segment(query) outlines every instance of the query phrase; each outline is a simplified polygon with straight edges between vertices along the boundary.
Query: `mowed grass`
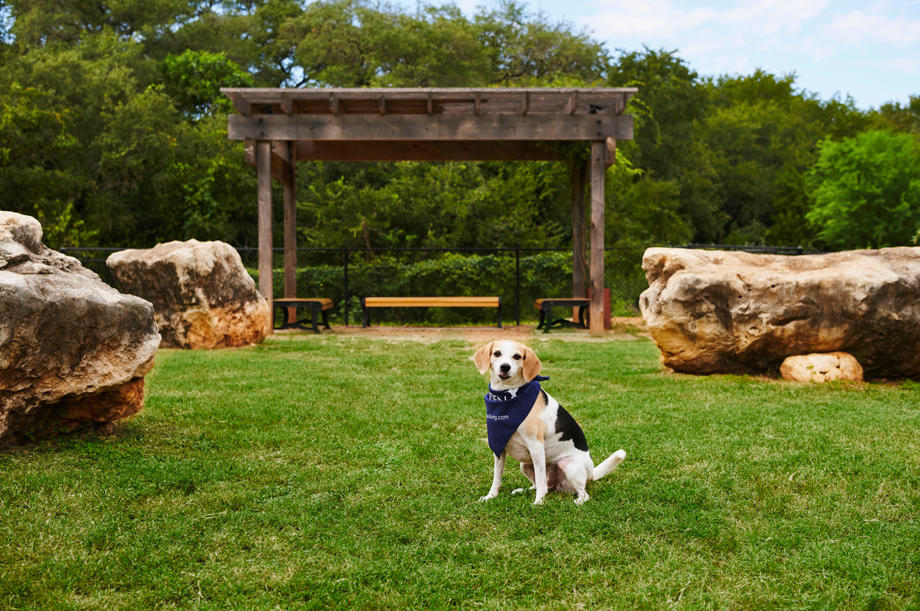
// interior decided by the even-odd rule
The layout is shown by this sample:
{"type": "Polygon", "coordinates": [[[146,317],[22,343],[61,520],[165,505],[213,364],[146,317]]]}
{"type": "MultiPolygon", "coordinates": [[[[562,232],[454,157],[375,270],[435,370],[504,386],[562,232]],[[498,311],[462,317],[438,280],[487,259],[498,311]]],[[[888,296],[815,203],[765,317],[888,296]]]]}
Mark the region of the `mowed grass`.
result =
{"type": "Polygon", "coordinates": [[[273,339],[255,348],[206,352],[162,351],[148,380],[147,408],[110,437],[56,440],[0,453],[0,608],[103,608],[186,607],[223,608],[374,607],[599,608],[729,607],[916,608],[920,603],[920,387],[917,383],[813,386],[734,376],[691,377],[663,372],[655,346],[647,340],[580,342],[533,337],[549,380],[544,387],[574,414],[585,431],[596,463],[622,446],[629,456],[609,477],[588,487],[592,500],[579,508],[570,496],[550,495],[543,506],[532,506],[532,495],[510,496],[525,480],[511,460],[501,496],[485,504],[475,500],[490,488],[492,459],[485,441],[484,380],[469,361],[474,346],[459,340],[425,343],[326,335],[273,339]]]}

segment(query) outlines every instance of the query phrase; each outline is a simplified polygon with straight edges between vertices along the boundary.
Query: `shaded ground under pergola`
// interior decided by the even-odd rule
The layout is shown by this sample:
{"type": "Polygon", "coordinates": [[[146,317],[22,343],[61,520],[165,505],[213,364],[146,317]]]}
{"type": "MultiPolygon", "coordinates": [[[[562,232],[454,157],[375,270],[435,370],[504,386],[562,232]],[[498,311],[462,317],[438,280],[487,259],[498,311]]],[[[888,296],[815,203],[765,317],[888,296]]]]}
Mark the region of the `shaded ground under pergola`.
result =
{"type": "Polygon", "coordinates": [[[590,183],[590,333],[603,334],[604,242],[604,170],[615,161],[616,140],[633,139],[632,117],[624,113],[627,101],[638,91],[634,88],[558,89],[532,88],[436,89],[282,89],[226,88],[221,91],[232,100],[239,114],[229,116],[228,133],[230,140],[246,140],[247,160],[258,168],[259,291],[267,299],[272,300],[272,178],[283,184],[284,228],[284,297],[296,297],[296,213],[294,164],[298,161],[563,161],[570,165],[573,219],[573,297],[585,298],[585,184],[590,183]],[[588,160],[574,159],[565,143],[580,142],[591,145],[588,160]]]}

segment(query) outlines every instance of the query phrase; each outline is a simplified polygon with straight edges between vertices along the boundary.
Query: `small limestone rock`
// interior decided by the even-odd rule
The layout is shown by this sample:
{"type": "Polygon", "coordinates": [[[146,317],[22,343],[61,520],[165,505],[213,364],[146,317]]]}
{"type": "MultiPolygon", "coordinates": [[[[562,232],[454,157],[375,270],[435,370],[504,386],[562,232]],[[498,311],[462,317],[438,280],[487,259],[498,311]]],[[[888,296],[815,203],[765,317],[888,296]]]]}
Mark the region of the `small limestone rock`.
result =
{"type": "Polygon", "coordinates": [[[699,374],[720,373],[761,373],[775,371],[787,356],[813,353],[846,352],[856,356],[867,378],[919,378],[920,370],[920,248],[900,247],[813,255],[786,256],[685,249],[655,248],[647,250],[642,261],[650,287],[640,296],[640,308],[648,329],[661,351],[663,363],[676,371],[699,374]]]}
{"type": "Polygon", "coordinates": [[[203,349],[240,346],[261,342],[271,331],[271,304],[259,294],[252,278],[246,271],[236,250],[226,242],[189,240],[185,242],[176,241],[159,244],[150,249],[129,249],[112,254],[106,262],[121,289],[148,300],[153,304],[164,347],[203,349]]]}
{"type": "Polygon", "coordinates": [[[90,424],[102,425],[138,412],[143,406],[144,375],[151,369],[160,340],[150,303],[134,296],[122,294],[102,282],[95,273],[82,267],[79,261],[43,246],[41,225],[34,218],[0,210],[0,446],[67,431],[90,424]]]}
{"type": "Polygon", "coordinates": [[[785,359],[780,368],[780,372],[784,380],[804,382],[824,382],[837,380],[854,381],[863,381],[863,370],[856,358],[846,352],[833,352],[791,356],[785,359]]]}

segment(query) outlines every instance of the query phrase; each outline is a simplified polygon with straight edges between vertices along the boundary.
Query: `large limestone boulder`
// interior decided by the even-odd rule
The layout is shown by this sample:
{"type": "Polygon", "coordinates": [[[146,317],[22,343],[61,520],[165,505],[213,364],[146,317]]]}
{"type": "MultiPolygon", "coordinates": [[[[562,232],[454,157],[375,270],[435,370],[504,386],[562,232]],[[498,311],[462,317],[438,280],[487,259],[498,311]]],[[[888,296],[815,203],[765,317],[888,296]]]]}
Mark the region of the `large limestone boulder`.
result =
{"type": "Polygon", "coordinates": [[[780,367],[780,372],[783,379],[792,381],[821,383],[831,381],[863,381],[863,370],[856,358],[846,352],[832,352],[790,356],[783,361],[780,367]]]}
{"type": "Polygon", "coordinates": [[[160,339],[155,323],[151,304],[137,297],[120,293],[102,282],[96,274],[86,269],[75,259],[49,249],[42,244],[42,228],[34,218],[0,210],[0,447],[22,440],[71,430],[90,423],[102,425],[135,413],[143,407],[144,376],[151,369],[160,339]]]}
{"type": "Polygon", "coordinates": [[[164,347],[203,349],[240,346],[261,342],[271,331],[271,304],[258,293],[254,281],[246,271],[236,250],[228,244],[216,241],[202,242],[193,239],[185,242],[175,241],[159,244],[150,249],[134,249],[117,252],[108,257],[106,263],[122,290],[149,300],[153,304],[164,347]]]}
{"type": "Polygon", "coordinates": [[[677,371],[701,374],[724,372],[752,373],[774,371],[787,356],[813,353],[848,352],[857,358],[867,378],[920,377],[920,248],[902,247],[815,255],[785,256],[683,249],[654,248],[647,250],[642,261],[650,287],[640,296],[640,308],[648,329],[661,351],[664,364],[677,371]]]}

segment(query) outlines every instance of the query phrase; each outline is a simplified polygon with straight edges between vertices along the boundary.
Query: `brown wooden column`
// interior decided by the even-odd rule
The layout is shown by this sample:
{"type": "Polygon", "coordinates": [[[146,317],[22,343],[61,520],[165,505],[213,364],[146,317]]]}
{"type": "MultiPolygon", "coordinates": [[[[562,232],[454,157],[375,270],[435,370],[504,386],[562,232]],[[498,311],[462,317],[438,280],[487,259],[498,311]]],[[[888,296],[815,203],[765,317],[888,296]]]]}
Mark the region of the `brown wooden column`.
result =
{"type": "Polygon", "coordinates": [[[591,148],[590,171],[591,196],[590,259],[590,278],[591,292],[590,315],[590,335],[602,335],[604,331],[603,295],[604,291],[604,234],[605,224],[604,177],[607,155],[607,146],[605,141],[592,142],[591,148]]]}
{"type": "Polygon", "coordinates": [[[270,302],[273,298],[272,279],[272,210],[271,141],[256,141],[256,157],[258,188],[258,255],[259,289],[260,294],[270,302]]]}
{"type": "Polygon", "coordinates": [[[584,298],[586,293],[585,288],[585,268],[586,264],[585,251],[585,234],[586,226],[585,193],[586,161],[580,160],[570,165],[570,173],[572,200],[572,227],[573,261],[572,274],[573,298],[584,298]]]}
{"type": "MultiPolygon", "coordinates": [[[[294,150],[295,146],[293,142],[289,141],[282,144],[284,163],[282,172],[283,192],[284,228],[284,298],[297,298],[296,279],[297,256],[296,251],[297,244],[296,195],[296,178],[294,150]]],[[[289,308],[287,314],[287,322],[293,322],[296,317],[296,308],[289,308]]]]}

